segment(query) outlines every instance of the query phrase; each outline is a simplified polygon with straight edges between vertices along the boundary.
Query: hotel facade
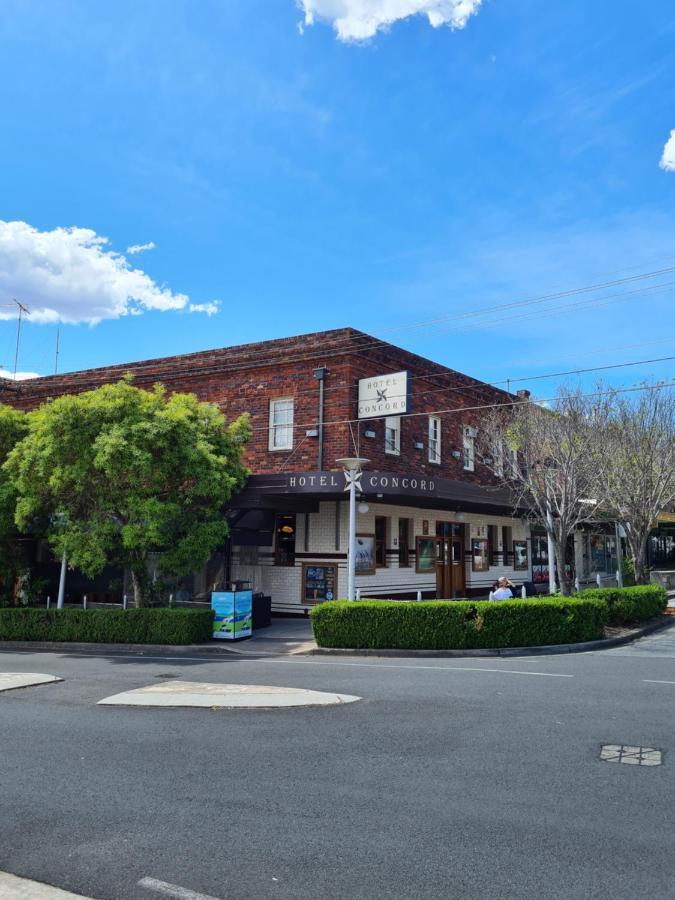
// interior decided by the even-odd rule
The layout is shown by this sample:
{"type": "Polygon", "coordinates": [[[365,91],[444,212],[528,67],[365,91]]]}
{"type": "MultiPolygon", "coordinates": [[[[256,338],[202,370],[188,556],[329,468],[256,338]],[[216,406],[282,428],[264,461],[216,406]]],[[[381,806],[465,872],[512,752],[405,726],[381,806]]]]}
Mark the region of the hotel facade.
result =
{"type": "MultiPolygon", "coordinates": [[[[214,585],[249,582],[254,591],[271,596],[273,610],[305,613],[317,602],[347,596],[348,499],[345,475],[337,459],[356,456],[366,458],[357,496],[356,587],[362,597],[392,598],[485,596],[502,574],[515,583],[548,589],[547,538],[516,508],[494,472],[511,460],[480,456],[481,411],[521,398],[354,329],[341,329],[270,341],[6,384],[0,399],[27,410],[54,396],[89,390],[132,372],[136,386],[147,388],[160,381],[170,391],[190,392],[219,406],[229,421],[248,411],[254,432],[244,457],[252,475],[224,512],[230,522],[230,537],[201,572],[180,580],[175,589],[181,599],[206,599],[214,585]]],[[[616,544],[613,529],[576,535],[569,559],[581,581],[612,577],[616,569],[616,544]]],[[[101,578],[89,591],[106,592],[101,578]]]]}

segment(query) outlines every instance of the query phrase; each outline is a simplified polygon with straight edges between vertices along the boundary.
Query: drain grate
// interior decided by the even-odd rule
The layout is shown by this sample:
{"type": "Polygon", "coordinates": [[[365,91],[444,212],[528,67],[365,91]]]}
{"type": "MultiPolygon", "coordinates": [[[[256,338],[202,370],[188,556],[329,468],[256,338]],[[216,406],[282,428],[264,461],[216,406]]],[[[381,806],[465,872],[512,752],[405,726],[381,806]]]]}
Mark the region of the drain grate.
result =
{"type": "Polygon", "coordinates": [[[662,764],[662,752],[656,749],[644,747],[625,745],[610,744],[601,746],[600,759],[605,762],[645,766],[658,766],[662,764]]]}
{"type": "Polygon", "coordinates": [[[168,679],[174,679],[179,677],[179,675],[171,673],[162,673],[154,676],[155,678],[168,679]]]}

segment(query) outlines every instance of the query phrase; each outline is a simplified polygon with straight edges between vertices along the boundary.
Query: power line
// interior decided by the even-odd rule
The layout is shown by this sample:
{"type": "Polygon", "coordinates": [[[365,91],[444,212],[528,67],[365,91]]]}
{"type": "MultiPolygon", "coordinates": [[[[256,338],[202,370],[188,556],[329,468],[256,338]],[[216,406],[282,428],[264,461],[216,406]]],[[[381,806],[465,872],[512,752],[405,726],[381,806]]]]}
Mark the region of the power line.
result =
{"type": "MultiPolygon", "coordinates": [[[[557,397],[534,400],[529,398],[514,398],[507,402],[477,405],[424,411],[425,412],[399,414],[399,418],[404,419],[472,412],[490,409],[503,409],[527,405],[541,406],[557,401],[557,397]]],[[[675,378],[670,382],[666,382],[653,385],[640,385],[623,388],[617,388],[605,391],[598,391],[579,395],[582,399],[605,396],[611,396],[622,393],[665,389],[675,387],[675,378]]],[[[323,423],[324,427],[336,425],[350,425],[370,420],[350,419],[329,420],[323,423]]],[[[310,428],[316,426],[316,421],[294,424],[291,428],[296,429],[310,428]]],[[[269,425],[252,427],[251,432],[269,432],[269,425]]]]}
{"type": "MultiPolygon", "coordinates": [[[[552,300],[636,282],[675,272],[675,267],[667,267],[631,276],[610,280],[567,290],[555,292],[524,300],[501,304],[425,321],[383,329],[383,333],[409,330],[436,325],[445,322],[474,318],[492,312],[539,304],[552,300]]],[[[386,341],[364,334],[360,337],[349,334],[344,340],[334,343],[328,352],[314,351],[297,356],[290,356],[278,362],[285,363],[304,360],[309,358],[326,359],[372,348],[386,346],[386,341]]],[[[239,363],[221,364],[199,367],[200,374],[208,374],[215,371],[221,373],[240,370],[269,364],[269,351],[262,349],[251,354],[247,360],[239,363]]],[[[665,285],[654,285],[636,291],[619,294],[614,296],[633,295],[647,291],[656,290],[665,285]]],[[[174,379],[192,377],[195,373],[171,373],[174,379]]],[[[486,327],[500,323],[498,319],[487,323],[477,323],[477,327],[486,327]]],[[[569,307],[554,307],[541,312],[546,313],[561,311],[569,307]]],[[[152,374],[159,379],[170,369],[163,370],[156,371],[152,374]]],[[[602,297],[586,302],[592,304],[603,302],[610,298],[602,297]]],[[[185,356],[202,356],[214,351],[203,351],[203,353],[185,354],[185,356]]],[[[104,382],[110,379],[101,373],[98,378],[104,382]]],[[[149,360],[144,363],[150,365],[161,360],[149,360]]],[[[439,377],[451,373],[429,373],[439,377]]],[[[129,363],[114,366],[122,370],[129,363]]],[[[468,376],[463,376],[469,380],[478,381],[468,376]]],[[[90,380],[96,380],[94,374],[90,380]]],[[[415,377],[426,377],[421,374],[415,377]]],[[[98,370],[90,370],[94,373],[98,370]]]]}

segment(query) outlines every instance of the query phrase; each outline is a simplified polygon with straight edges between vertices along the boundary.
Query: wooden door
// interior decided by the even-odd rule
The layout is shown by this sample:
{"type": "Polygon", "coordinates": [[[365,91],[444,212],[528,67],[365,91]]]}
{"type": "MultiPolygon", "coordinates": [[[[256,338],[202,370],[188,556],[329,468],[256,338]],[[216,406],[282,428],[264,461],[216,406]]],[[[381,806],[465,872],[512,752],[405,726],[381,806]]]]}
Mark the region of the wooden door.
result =
{"type": "Polygon", "coordinates": [[[438,599],[451,599],[465,596],[464,532],[463,526],[452,523],[441,523],[445,526],[450,525],[441,529],[447,533],[437,538],[436,583],[436,595],[438,599]]]}
{"type": "Polygon", "coordinates": [[[450,572],[451,574],[451,597],[465,597],[465,557],[464,546],[463,525],[461,536],[453,536],[451,544],[450,572]]]}

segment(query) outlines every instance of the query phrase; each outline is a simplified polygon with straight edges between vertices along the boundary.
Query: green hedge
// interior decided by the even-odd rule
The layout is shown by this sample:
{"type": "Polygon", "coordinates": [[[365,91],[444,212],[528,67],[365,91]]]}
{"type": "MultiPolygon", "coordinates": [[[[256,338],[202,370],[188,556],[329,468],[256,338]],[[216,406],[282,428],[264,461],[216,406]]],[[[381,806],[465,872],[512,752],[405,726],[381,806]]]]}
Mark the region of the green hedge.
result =
{"type": "Polygon", "coordinates": [[[608,605],[609,615],[608,625],[621,625],[629,623],[642,621],[663,613],[667,605],[667,591],[659,585],[652,585],[636,586],[621,588],[606,588],[590,589],[580,592],[577,596],[581,598],[596,599],[604,601],[608,605]]]}
{"type": "Polygon", "coordinates": [[[212,635],[213,611],[208,609],[190,610],[155,608],[122,610],[118,609],[62,609],[6,608],[0,610],[0,640],[33,641],[53,641],[158,644],[190,644],[209,640],[212,635]]]}
{"type": "Polygon", "coordinates": [[[405,649],[470,649],[545,645],[588,641],[601,638],[608,617],[607,604],[597,599],[557,598],[490,602],[484,601],[424,602],[388,601],[326,602],[314,607],[310,613],[314,636],[319,646],[330,648],[405,649]]]}

